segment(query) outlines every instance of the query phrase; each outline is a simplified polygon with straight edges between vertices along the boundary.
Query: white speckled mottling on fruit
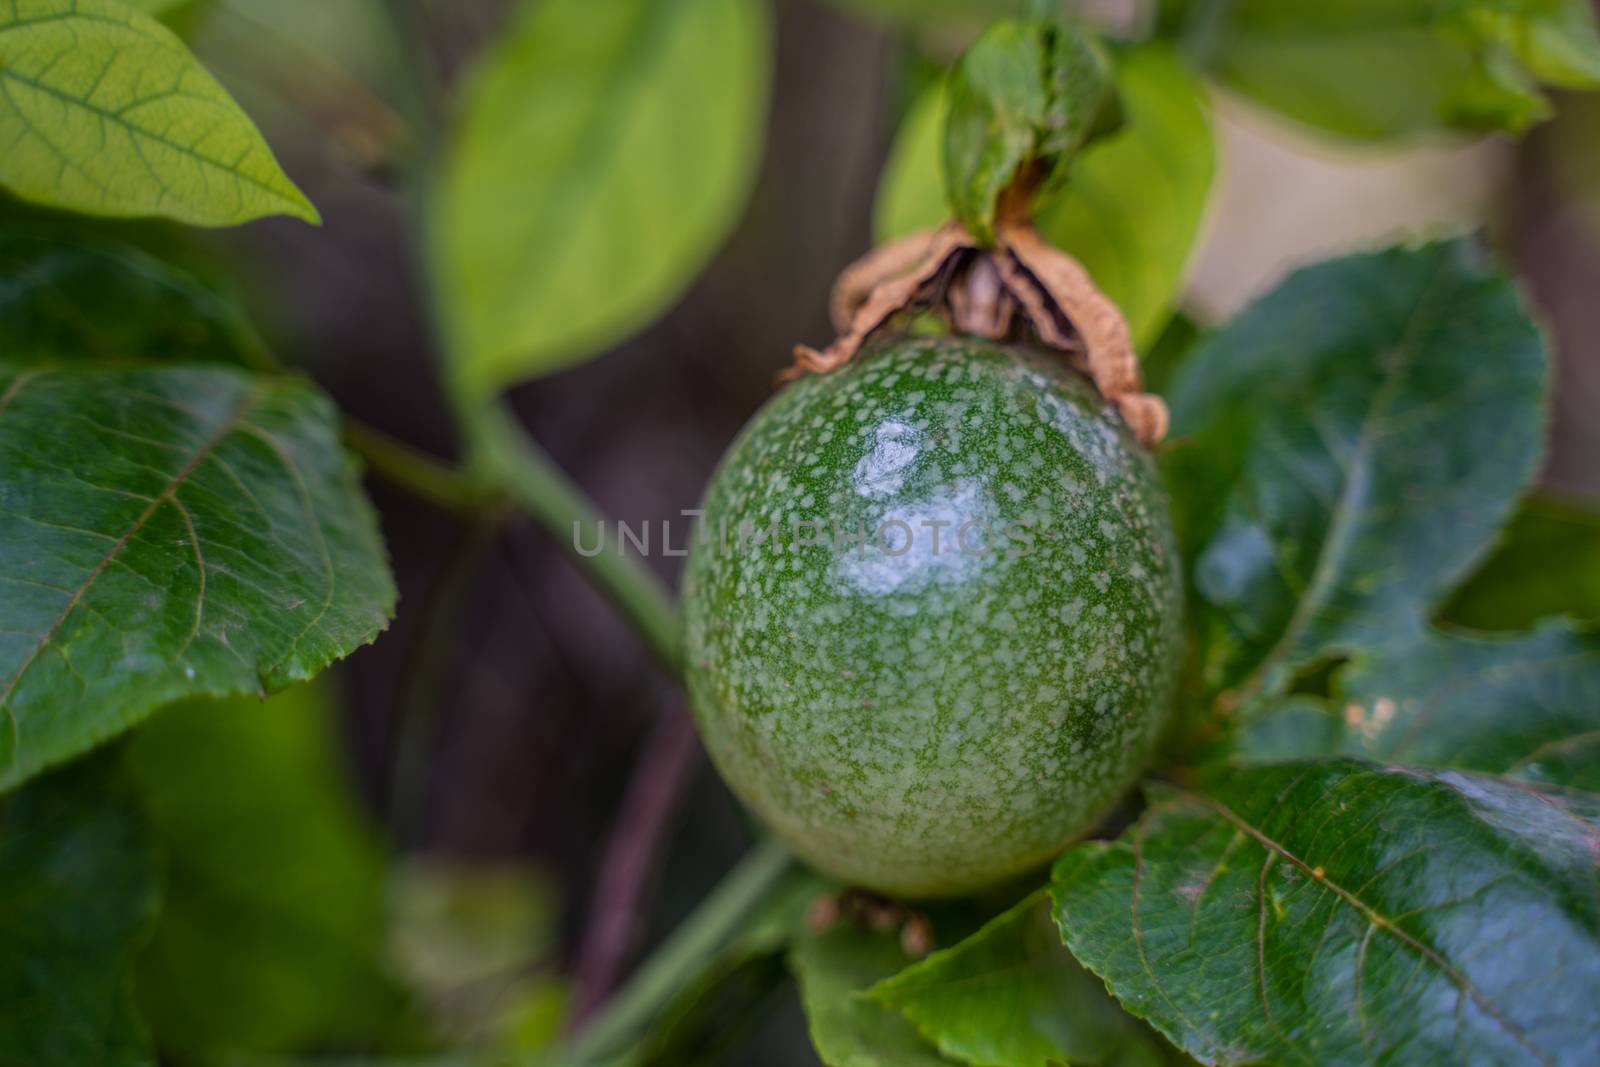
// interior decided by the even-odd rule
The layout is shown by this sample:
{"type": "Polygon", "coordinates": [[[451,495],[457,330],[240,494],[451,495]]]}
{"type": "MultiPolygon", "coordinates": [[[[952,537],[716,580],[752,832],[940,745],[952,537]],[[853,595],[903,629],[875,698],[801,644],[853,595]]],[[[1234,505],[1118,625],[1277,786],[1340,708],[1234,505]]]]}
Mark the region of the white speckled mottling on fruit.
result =
{"type": "Polygon", "coordinates": [[[911,898],[971,891],[1043,862],[1114,802],[1137,774],[1163,723],[1176,672],[1182,594],[1169,514],[1153,461],[1089,384],[1051,357],[968,339],[909,339],[894,342],[833,373],[797,381],[759,412],[727,454],[706,495],[703,533],[691,550],[684,587],[689,693],[711,757],[736,794],[798,855],[848,882],[911,898]],[[777,537],[753,545],[736,531],[766,532],[777,522],[777,537]],[[818,535],[794,537],[796,519],[818,523],[818,535]],[[963,553],[956,531],[973,519],[968,535],[963,553]]]}

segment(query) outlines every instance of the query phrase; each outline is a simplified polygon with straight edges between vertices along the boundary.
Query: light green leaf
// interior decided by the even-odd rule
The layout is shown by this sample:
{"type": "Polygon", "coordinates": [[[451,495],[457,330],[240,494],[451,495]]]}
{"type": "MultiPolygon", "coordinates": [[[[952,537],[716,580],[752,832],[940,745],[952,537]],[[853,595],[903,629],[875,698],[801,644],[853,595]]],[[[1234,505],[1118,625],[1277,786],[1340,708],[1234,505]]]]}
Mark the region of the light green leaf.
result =
{"type": "Polygon", "coordinates": [[[1162,1043],[1107,995],[1103,983],[1080,966],[1062,944],[1043,890],[988,923],[977,934],[910,966],[871,988],[873,999],[899,1010],[945,1055],[967,1063],[1011,1067],[1049,1067],[1060,1062],[1080,1065],[1162,1063],[1162,1043]]]}
{"type": "Polygon", "coordinates": [[[758,160],[767,91],[770,34],[765,0],[619,0],[597,5],[586,0],[548,0],[528,4],[522,17],[479,63],[465,89],[462,121],[432,206],[433,251],[457,384],[467,395],[480,397],[508,384],[564,367],[622,339],[657,316],[688,287],[726,236],[740,212],[758,160]]]}
{"type": "Polygon", "coordinates": [[[1338,672],[1335,699],[1323,706],[1301,699],[1256,716],[1246,724],[1240,748],[1241,759],[1270,759],[1340,752],[1414,766],[1465,769],[1600,792],[1600,636],[1556,620],[1527,635],[1483,637],[1455,634],[1427,634],[1409,642],[1367,650],[1338,672]]]}
{"type": "Polygon", "coordinates": [[[1232,690],[1235,703],[1278,692],[1317,659],[1413,638],[1436,606],[1493,541],[1539,463],[1544,433],[1546,368],[1542,342],[1511,284],[1465,240],[1344,258],[1298,272],[1185,357],[1170,390],[1174,424],[1165,465],[1183,545],[1194,554],[1195,622],[1204,639],[1203,672],[1208,691],[1232,690]]]}
{"type": "Polygon", "coordinates": [[[1466,1063],[1584,1067],[1600,1061],[1600,1029],[1593,1024],[1600,997],[1600,896],[1596,892],[1593,844],[1600,829],[1600,797],[1458,772],[1424,772],[1340,759],[1279,764],[1234,772],[1210,794],[1160,788],[1143,819],[1117,842],[1086,844],[1067,851],[1054,870],[1055,915],[1073,955],[1104,979],[1121,1002],[1202,1061],[1214,1064],[1419,1065],[1466,1063]]]}
{"type": "Polygon", "coordinates": [[[850,922],[842,922],[826,933],[799,939],[790,951],[789,963],[798,981],[813,1044],[826,1067],[950,1067],[951,1062],[920,1038],[912,1024],[893,1010],[869,998],[867,989],[911,963],[892,932],[870,932],[850,922]]]}
{"type": "Polygon", "coordinates": [[[1383,139],[1443,129],[1520,129],[1550,113],[1538,82],[1576,88],[1600,87],[1600,38],[1587,0],[1462,0],[1446,4],[1425,0],[1369,0],[1332,4],[1295,3],[1288,0],[1239,0],[1222,8],[1197,0],[1164,0],[1165,16],[1218,75],[1232,87],[1303,122],[1352,138],[1383,139]]]}
{"type": "MultiPolygon", "coordinates": [[[[1167,47],[1151,45],[1118,55],[1117,83],[1125,118],[1121,130],[1090,145],[1069,170],[1065,184],[1039,219],[1040,230],[1051,242],[1080,260],[1128,318],[1138,345],[1148,347],[1159,336],[1179,293],[1187,261],[1200,231],[1215,165],[1209,116],[1202,89],[1167,47]]],[[[878,191],[875,213],[877,233],[882,240],[939,225],[948,215],[938,163],[943,123],[942,89],[934,87],[917,99],[898,133],[878,191]]]]}
{"type": "Polygon", "coordinates": [[[192,701],[159,712],[133,737],[127,753],[153,827],[166,852],[166,901],[152,941],[138,962],[138,998],[164,1051],[191,1055],[224,1048],[271,1052],[372,1037],[398,1006],[398,997],[382,973],[385,867],[372,829],[356,810],[338,742],[336,709],[325,686],[296,686],[270,700],[192,701]]]}
{"type": "Polygon", "coordinates": [[[1114,129],[1121,120],[1109,57],[1098,41],[1072,28],[1043,21],[1003,21],[991,26],[966,50],[950,74],[946,90],[946,114],[941,160],[952,215],[981,242],[991,243],[1001,195],[1021,173],[1038,170],[1037,180],[1053,184],[1089,141],[1114,129]]]}
{"type": "Polygon", "coordinates": [[[1528,499],[1506,528],[1492,557],[1453,595],[1440,614],[1446,621],[1481,630],[1519,630],[1546,616],[1563,615],[1582,620],[1600,620],[1600,502],[1554,496],[1536,496],[1528,499]]]}
{"type": "Polygon", "coordinates": [[[90,360],[98,365],[160,361],[250,363],[253,339],[240,308],[189,275],[135,248],[62,228],[23,226],[0,232],[0,359],[15,366],[90,360]]]}
{"type": "Polygon", "coordinates": [[[8,798],[0,809],[0,1063],[38,1067],[155,1067],[156,1059],[133,1002],[133,954],[148,934],[159,905],[159,862],[146,825],[114,757],[100,757],[57,772],[8,798]]]}
{"type": "Polygon", "coordinates": [[[376,636],[392,611],[395,595],[372,515],[338,441],[335,413],[326,398],[305,383],[216,368],[180,367],[138,370],[14,368],[0,362],[0,698],[0,789],[116,734],[165,704],[186,696],[260,692],[304,679],[376,636]]]}
{"type": "Polygon", "coordinates": [[[121,217],[159,215],[198,225],[230,225],[277,213],[319,222],[317,211],[282,171],[253,123],[172,32],[149,16],[115,0],[16,0],[0,11],[0,145],[0,182],[25,199],[86,213],[121,217]]]}

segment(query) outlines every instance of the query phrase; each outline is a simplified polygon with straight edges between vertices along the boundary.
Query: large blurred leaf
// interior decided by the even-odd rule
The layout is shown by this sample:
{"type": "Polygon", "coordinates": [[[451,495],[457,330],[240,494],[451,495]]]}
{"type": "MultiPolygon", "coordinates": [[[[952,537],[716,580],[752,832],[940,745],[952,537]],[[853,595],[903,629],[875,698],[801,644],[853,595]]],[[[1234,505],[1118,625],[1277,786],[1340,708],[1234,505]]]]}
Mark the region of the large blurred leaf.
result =
{"type": "MultiPolygon", "coordinates": [[[[1120,131],[1090,146],[1069,170],[1066,183],[1038,221],[1047,239],[1079,259],[1127,316],[1140,346],[1150,345],[1160,333],[1177,296],[1186,263],[1200,227],[1213,173],[1213,146],[1209,118],[1201,88],[1167,48],[1152,45],[1119,55],[1116,79],[1126,120],[1120,131]]],[[[879,189],[875,212],[877,234],[884,239],[941,224],[949,215],[938,164],[943,125],[942,89],[936,87],[918,98],[899,132],[879,189]]]]}
{"type": "Polygon", "coordinates": [[[1520,629],[1545,616],[1564,615],[1583,620],[1600,620],[1600,503],[1555,497],[1533,497],[1526,502],[1507,527],[1493,556],[1453,595],[1441,614],[1452,623],[1484,630],[1520,629]]]}
{"type": "Polygon", "coordinates": [[[799,984],[813,1044],[826,1067],[950,1067],[951,1062],[920,1038],[912,1024],[892,1009],[869,998],[867,991],[876,983],[904,968],[912,961],[904,954],[894,933],[868,931],[851,922],[842,922],[824,934],[799,939],[790,951],[789,960],[799,984]]]}
{"type": "Polygon", "coordinates": [[[1550,112],[1538,82],[1576,88],[1600,87],[1600,41],[1587,0],[1468,0],[1444,4],[1429,0],[1361,0],[1319,4],[1278,0],[1240,0],[1221,6],[1201,0],[1163,0],[1164,17],[1184,34],[1192,47],[1229,85],[1301,121],[1352,138],[1385,138],[1447,128],[1519,130],[1550,112]]]}
{"type": "Polygon", "coordinates": [[[1062,945],[1043,891],[1030,896],[965,940],[912,965],[871,988],[871,997],[902,1012],[943,1054],[966,1063],[1015,1067],[1049,1067],[1055,1063],[1136,1065],[1164,1063],[1160,1042],[1107,996],[1102,982],[1084,970],[1062,945]]]}
{"type": "Polygon", "coordinates": [[[191,276],[135,248],[59,228],[26,226],[0,233],[0,360],[16,365],[75,360],[140,363],[158,360],[248,362],[251,339],[238,308],[191,276]]]}
{"type": "Polygon", "coordinates": [[[1545,362],[1541,340],[1509,281],[1485,262],[1467,241],[1457,241],[1344,258],[1298,272],[1186,357],[1170,389],[1174,425],[1167,465],[1183,542],[1197,558],[1191,570],[1198,595],[1196,622],[1205,638],[1204,678],[1212,691],[1237,687],[1240,700],[1276,690],[1319,657],[1412,638],[1444,595],[1489,546],[1539,462],[1544,424],[1545,362]]]}
{"type": "Polygon", "coordinates": [[[270,700],[192,701],[158,713],[132,738],[128,754],[153,825],[167,855],[166,902],[153,939],[139,961],[138,995],[163,1050],[176,1053],[225,1048],[272,1052],[373,1035],[398,1001],[380,969],[385,912],[385,870],[373,831],[355,810],[337,743],[337,717],[324,687],[298,686],[270,700]]]}
{"type": "Polygon", "coordinates": [[[1059,860],[1053,877],[1057,919],[1070,948],[1132,1012],[1147,1018],[1183,1048],[1208,1063],[1418,1064],[1465,1063],[1587,1065],[1600,1061],[1600,1032],[1593,1013],[1600,1002],[1600,899],[1596,893],[1593,844],[1600,829],[1600,796],[1537,791],[1528,784],[1466,774],[1393,769],[1346,759],[1283,764],[1237,772],[1210,795],[1161,788],[1142,821],[1117,842],[1078,845],[1059,860]]]}
{"type": "Polygon", "coordinates": [[[158,863],[148,830],[114,759],[99,757],[38,780],[0,806],[0,1063],[25,1067],[154,1067],[156,1060],[133,1000],[133,957],[156,915],[159,895],[158,863]]]}
{"type": "Polygon", "coordinates": [[[1337,698],[1329,707],[1302,700],[1254,717],[1246,726],[1240,754],[1246,759],[1341,752],[1410,765],[1475,770],[1600,792],[1600,634],[1578,631],[1563,622],[1552,622],[1525,636],[1488,638],[1432,633],[1409,642],[1367,650],[1337,673],[1337,698]]]}
{"type": "Polygon", "coordinates": [[[308,677],[378,634],[392,610],[395,594],[371,513],[338,440],[334,411],[323,395],[298,380],[252,377],[232,369],[183,367],[139,370],[14,369],[0,362],[0,707],[0,789],[121,731],[162,705],[186,696],[255,693],[308,677]]]}
{"type": "Polygon", "coordinates": [[[462,122],[433,205],[434,252],[457,381],[471,395],[483,394],[594,354],[649,322],[689,286],[739,215],[758,158],[767,91],[769,34],[764,0],[611,0],[544,0],[530,4],[518,23],[481,60],[465,90],[462,122]]]}
{"type": "Polygon", "coordinates": [[[0,11],[0,144],[0,181],[23,198],[76,211],[113,216],[160,215],[199,225],[230,225],[273,214],[287,214],[316,223],[318,213],[282,171],[253,123],[172,32],[145,13],[114,0],[17,0],[0,11]]]}

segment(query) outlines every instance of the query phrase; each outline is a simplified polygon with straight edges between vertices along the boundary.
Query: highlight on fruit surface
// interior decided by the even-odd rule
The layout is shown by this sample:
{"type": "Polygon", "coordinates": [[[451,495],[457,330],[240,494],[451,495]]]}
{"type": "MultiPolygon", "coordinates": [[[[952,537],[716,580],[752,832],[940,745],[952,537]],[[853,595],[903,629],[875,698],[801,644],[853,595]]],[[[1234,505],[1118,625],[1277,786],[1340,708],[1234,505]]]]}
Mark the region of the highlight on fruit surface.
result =
{"type": "Polygon", "coordinates": [[[1152,458],[1097,389],[1053,354],[978,338],[906,338],[883,344],[836,371],[796,381],[760,410],[727,454],[709,486],[684,582],[688,686],[695,717],[712,759],[735,793],[798,856],[849,883],[912,899],[966,893],[1033,867],[1090,827],[1133,781],[1162,728],[1176,673],[1182,588],[1168,508],[1152,458]]]}

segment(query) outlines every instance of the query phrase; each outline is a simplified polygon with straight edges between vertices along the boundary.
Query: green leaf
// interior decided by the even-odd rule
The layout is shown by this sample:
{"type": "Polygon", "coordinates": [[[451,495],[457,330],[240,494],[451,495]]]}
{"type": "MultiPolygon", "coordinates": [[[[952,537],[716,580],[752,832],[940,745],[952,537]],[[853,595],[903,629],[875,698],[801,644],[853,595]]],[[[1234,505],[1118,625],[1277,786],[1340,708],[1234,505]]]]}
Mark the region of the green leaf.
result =
{"type": "Polygon", "coordinates": [[[138,997],[164,1052],[196,1054],[221,1047],[273,1053],[341,1040],[369,1039],[395,1011],[399,1000],[382,971],[386,895],[385,866],[372,829],[356,810],[338,744],[336,708],[321,685],[295,687],[269,700],[191,701],[156,714],[131,740],[128,755],[153,827],[167,854],[166,904],[151,943],[138,962],[138,997]]]}
{"type": "Polygon", "coordinates": [[[948,1067],[952,1063],[919,1037],[913,1025],[894,1011],[870,998],[866,992],[876,983],[904,968],[910,962],[893,932],[869,932],[851,922],[842,922],[824,934],[800,939],[791,949],[788,962],[798,981],[813,1044],[826,1067],[948,1067]]]}
{"type": "MultiPolygon", "coordinates": [[[[1120,53],[1115,74],[1126,121],[1119,131],[1089,145],[1073,164],[1069,179],[1037,221],[1046,238],[1081,261],[1099,285],[1123,310],[1141,348],[1155,343],[1180,292],[1186,262],[1198,236],[1214,170],[1212,133],[1203,91],[1170,50],[1158,44],[1120,53]]],[[[898,133],[878,191],[875,216],[880,240],[939,225],[949,215],[937,163],[943,123],[943,89],[935,86],[917,99],[898,133]]]]}
{"type": "Polygon", "coordinates": [[[1468,774],[1394,769],[1343,759],[1281,764],[1236,772],[1209,795],[1162,788],[1142,820],[1119,841],[1078,846],[1061,857],[1054,872],[1055,915],[1071,951],[1128,1007],[1206,1063],[1396,1064],[1521,1063],[1576,1067],[1600,1062],[1600,1030],[1594,1026],[1594,1006],[1600,1002],[1600,906],[1593,863],[1600,796],[1539,791],[1531,785],[1468,774]]]}
{"type": "Polygon", "coordinates": [[[0,232],[0,359],[17,366],[91,359],[98,364],[164,361],[249,363],[257,356],[240,308],[191,276],[136,248],[53,227],[23,227],[0,232]]]}
{"type": "Polygon", "coordinates": [[[1575,498],[1544,496],[1530,498],[1508,525],[1494,554],[1452,597],[1441,613],[1444,620],[1480,630],[1519,630],[1546,616],[1563,615],[1585,620],[1600,620],[1600,505],[1575,498]]]}
{"type": "Polygon", "coordinates": [[[1337,700],[1319,709],[1293,705],[1255,717],[1246,726],[1241,756],[1253,759],[1340,752],[1414,766],[1465,769],[1600,792],[1600,634],[1576,630],[1559,620],[1526,635],[1486,637],[1432,633],[1407,643],[1371,649],[1338,672],[1337,700]]]}
{"type": "Polygon", "coordinates": [[[1156,1038],[1107,996],[1102,982],[1084,970],[1062,945],[1043,891],[1032,895],[959,944],[933,954],[872,987],[872,998],[902,1012],[944,1055],[967,1063],[1013,1067],[1049,1067],[1053,1064],[1163,1063],[1163,1052],[1156,1038]]]}
{"type": "Polygon", "coordinates": [[[338,441],[334,408],[318,391],[297,380],[253,377],[231,369],[188,367],[136,370],[14,369],[0,363],[0,658],[0,789],[122,731],[166,703],[188,696],[260,692],[306,678],[377,635],[392,611],[395,595],[372,514],[338,441]]]}
{"type": "Polygon", "coordinates": [[[155,1067],[156,1060],[134,1004],[132,977],[134,953],[147,935],[159,905],[158,858],[136,802],[112,756],[83,762],[40,780],[10,798],[0,810],[0,1062],[33,1067],[155,1067]]]}
{"type": "Polygon", "coordinates": [[[830,0],[834,6],[859,15],[910,29],[941,29],[985,26],[999,18],[1020,17],[1026,14],[1031,0],[830,0]]]}
{"type": "Polygon", "coordinates": [[[286,214],[315,223],[320,219],[314,207],[284,174],[254,124],[173,33],[150,16],[115,0],[16,0],[0,13],[0,144],[0,182],[25,199],[80,212],[117,217],[158,215],[204,226],[232,225],[267,215],[286,214]]]}
{"type": "Polygon", "coordinates": [[[1204,638],[1203,678],[1211,692],[1235,687],[1235,702],[1281,691],[1296,672],[1325,657],[1410,638],[1420,632],[1434,607],[1489,546],[1539,463],[1544,430],[1546,368],[1541,339],[1511,284],[1464,240],[1348,257],[1298,272],[1186,357],[1170,390],[1174,426],[1166,465],[1182,542],[1194,554],[1195,622],[1204,638]]]}
{"type": "Polygon", "coordinates": [[[1072,29],[1041,21],[1005,21],[991,27],[971,45],[951,72],[946,92],[947,104],[941,162],[952,215],[982,242],[991,242],[1001,193],[1022,173],[1037,169],[1039,178],[1048,181],[1063,173],[1072,159],[1090,140],[1113,129],[1121,121],[1110,60],[1099,43],[1072,29]]]}
{"type": "Polygon", "coordinates": [[[482,396],[511,383],[559,369],[619,341],[657,316],[690,285],[738,218],[758,160],[768,81],[769,25],[764,0],[618,0],[598,6],[585,0],[547,0],[528,4],[524,16],[480,61],[465,90],[462,123],[432,205],[433,250],[457,384],[470,396],[482,396]]]}
{"type": "Polygon", "coordinates": [[[1237,0],[1224,8],[1199,0],[1165,0],[1166,18],[1181,28],[1192,49],[1230,86],[1302,122],[1351,138],[1384,139],[1446,129],[1518,131],[1551,112],[1537,82],[1576,88],[1600,86],[1600,41],[1587,0],[1467,0],[1442,4],[1427,0],[1363,0],[1359,3],[1311,4],[1271,0],[1237,0]]]}

